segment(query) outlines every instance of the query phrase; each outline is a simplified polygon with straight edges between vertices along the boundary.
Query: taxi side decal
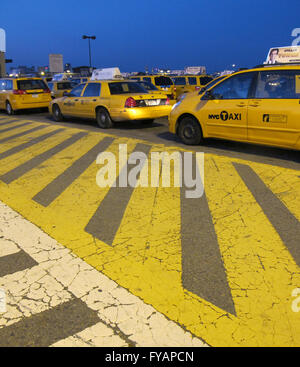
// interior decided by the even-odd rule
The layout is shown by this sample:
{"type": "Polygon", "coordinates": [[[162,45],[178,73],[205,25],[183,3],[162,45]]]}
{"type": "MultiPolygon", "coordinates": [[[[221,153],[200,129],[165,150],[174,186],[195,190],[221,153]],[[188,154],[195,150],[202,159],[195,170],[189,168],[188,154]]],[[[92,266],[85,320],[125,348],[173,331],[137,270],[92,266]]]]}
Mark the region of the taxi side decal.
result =
{"type": "Polygon", "coordinates": [[[263,122],[270,123],[287,123],[287,117],[286,115],[278,114],[263,114],[263,119],[262,117],[263,122]]]}
{"type": "Polygon", "coordinates": [[[217,119],[217,120],[221,119],[222,121],[233,120],[241,120],[242,118],[242,114],[240,113],[228,113],[227,111],[223,111],[219,114],[209,114],[208,117],[210,119],[217,119]]]}

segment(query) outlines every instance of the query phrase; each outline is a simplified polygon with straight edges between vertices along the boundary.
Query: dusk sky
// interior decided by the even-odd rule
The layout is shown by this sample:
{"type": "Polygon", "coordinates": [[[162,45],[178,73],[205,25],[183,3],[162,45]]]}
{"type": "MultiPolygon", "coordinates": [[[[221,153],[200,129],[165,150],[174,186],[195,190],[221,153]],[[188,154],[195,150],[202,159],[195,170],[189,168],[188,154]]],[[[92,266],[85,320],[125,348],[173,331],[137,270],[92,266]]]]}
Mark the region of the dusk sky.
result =
{"type": "Polygon", "coordinates": [[[160,0],[110,0],[68,1],[15,0],[10,2],[1,0],[0,11],[0,27],[6,30],[7,46],[6,58],[13,58],[14,64],[7,64],[8,68],[13,65],[40,66],[48,65],[48,54],[53,53],[62,53],[65,63],[69,62],[74,66],[89,65],[88,40],[82,40],[82,34],[94,35],[98,38],[92,42],[92,63],[96,68],[118,66],[122,72],[129,71],[143,71],[145,66],[178,69],[188,66],[206,65],[208,72],[230,69],[232,64],[242,67],[254,66],[264,61],[270,47],[291,45],[293,40],[291,33],[294,28],[300,28],[300,0],[290,0],[286,3],[282,0],[178,0],[174,1],[160,0]]]}

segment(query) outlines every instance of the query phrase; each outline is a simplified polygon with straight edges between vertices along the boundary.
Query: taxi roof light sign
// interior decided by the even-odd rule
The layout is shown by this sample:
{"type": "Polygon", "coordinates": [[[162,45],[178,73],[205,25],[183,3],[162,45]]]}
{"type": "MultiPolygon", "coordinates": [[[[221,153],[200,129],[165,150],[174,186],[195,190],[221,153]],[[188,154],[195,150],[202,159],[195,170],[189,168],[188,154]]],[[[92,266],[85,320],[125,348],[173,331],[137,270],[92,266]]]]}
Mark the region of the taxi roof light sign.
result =
{"type": "Polygon", "coordinates": [[[6,35],[4,29],[0,28],[0,52],[6,52],[6,35]]]}
{"type": "Polygon", "coordinates": [[[123,77],[118,67],[114,67],[112,68],[107,68],[99,69],[95,69],[93,72],[90,80],[100,80],[119,79],[123,79],[123,77]]]}
{"type": "Polygon", "coordinates": [[[264,64],[272,64],[293,63],[300,63],[300,46],[288,46],[284,47],[274,47],[270,49],[268,53],[267,58],[264,64]]]}

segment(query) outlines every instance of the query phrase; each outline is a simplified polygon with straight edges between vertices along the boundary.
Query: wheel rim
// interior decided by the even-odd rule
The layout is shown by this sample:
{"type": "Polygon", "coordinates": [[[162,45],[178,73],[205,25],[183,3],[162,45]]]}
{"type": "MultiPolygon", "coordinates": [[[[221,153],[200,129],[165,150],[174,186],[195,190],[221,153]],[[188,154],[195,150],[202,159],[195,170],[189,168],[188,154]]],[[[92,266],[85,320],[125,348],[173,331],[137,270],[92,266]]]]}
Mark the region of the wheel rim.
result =
{"type": "Polygon", "coordinates": [[[7,110],[7,113],[10,114],[11,114],[12,110],[11,106],[8,102],[6,106],[7,110]]]}
{"type": "Polygon", "coordinates": [[[195,137],[195,130],[193,126],[191,125],[193,124],[189,124],[185,126],[183,132],[184,137],[188,139],[191,139],[195,137]]]}
{"type": "Polygon", "coordinates": [[[106,127],[107,125],[107,118],[105,113],[104,112],[100,112],[99,115],[99,125],[102,127],[106,127]]]}
{"type": "Polygon", "coordinates": [[[54,106],[54,115],[57,117],[59,117],[60,112],[58,107],[56,106],[54,106]]]}

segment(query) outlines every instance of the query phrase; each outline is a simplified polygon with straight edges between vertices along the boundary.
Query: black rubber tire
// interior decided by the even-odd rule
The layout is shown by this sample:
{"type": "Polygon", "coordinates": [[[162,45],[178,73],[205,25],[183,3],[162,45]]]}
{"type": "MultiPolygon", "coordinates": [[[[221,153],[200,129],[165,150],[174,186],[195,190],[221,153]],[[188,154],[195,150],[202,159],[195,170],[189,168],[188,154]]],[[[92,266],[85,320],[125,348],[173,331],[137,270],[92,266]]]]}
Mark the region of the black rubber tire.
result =
{"type": "Polygon", "coordinates": [[[58,122],[63,121],[64,118],[58,105],[56,104],[55,103],[52,107],[52,115],[55,121],[58,122]]]}
{"type": "Polygon", "coordinates": [[[141,120],[141,123],[146,125],[150,125],[153,124],[154,120],[155,119],[147,119],[145,120],[141,120]]]}
{"type": "Polygon", "coordinates": [[[181,119],[178,130],[178,135],[184,144],[189,145],[198,145],[202,143],[203,143],[203,136],[201,127],[199,123],[194,117],[191,116],[187,116],[181,119]]]}
{"type": "Polygon", "coordinates": [[[108,129],[113,127],[113,122],[107,110],[103,108],[98,108],[96,112],[96,120],[99,127],[103,129],[108,129]]]}
{"type": "Polygon", "coordinates": [[[6,111],[9,116],[10,114],[10,116],[15,114],[15,111],[13,110],[11,105],[10,102],[7,101],[6,104],[6,111]]]}

